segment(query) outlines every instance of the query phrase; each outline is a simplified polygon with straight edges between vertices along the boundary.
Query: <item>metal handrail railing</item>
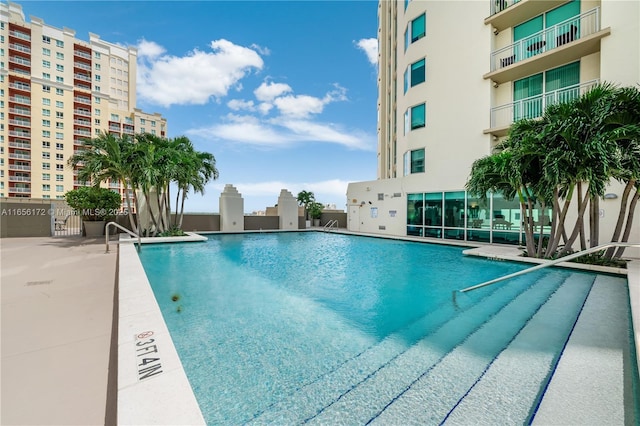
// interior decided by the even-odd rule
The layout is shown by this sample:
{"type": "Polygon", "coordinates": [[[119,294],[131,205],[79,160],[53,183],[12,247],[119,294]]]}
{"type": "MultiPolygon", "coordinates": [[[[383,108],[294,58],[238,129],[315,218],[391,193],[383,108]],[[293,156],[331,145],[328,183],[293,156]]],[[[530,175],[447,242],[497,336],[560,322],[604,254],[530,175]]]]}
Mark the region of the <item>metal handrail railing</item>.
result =
{"type": "Polygon", "coordinates": [[[336,219],[332,220],[331,220],[324,225],[323,230],[323,231],[327,232],[329,230],[334,227],[337,229],[338,229],[338,220],[336,219]]]}
{"type": "Polygon", "coordinates": [[[507,279],[526,274],[530,272],[555,265],[561,263],[595,252],[611,247],[640,247],[640,243],[631,243],[611,242],[594,247],[547,262],[537,265],[533,267],[510,274],[472,286],[459,290],[453,290],[452,295],[453,301],[456,305],[456,293],[463,293],[475,290],[507,279]]]}
{"type": "Polygon", "coordinates": [[[108,222],[105,228],[105,239],[106,249],[105,253],[109,253],[109,226],[112,225],[124,231],[129,234],[129,235],[137,238],[137,248],[138,252],[140,252],[141,246],[141,239],[139,235],[129,230],[115,222],[108,222]]]}

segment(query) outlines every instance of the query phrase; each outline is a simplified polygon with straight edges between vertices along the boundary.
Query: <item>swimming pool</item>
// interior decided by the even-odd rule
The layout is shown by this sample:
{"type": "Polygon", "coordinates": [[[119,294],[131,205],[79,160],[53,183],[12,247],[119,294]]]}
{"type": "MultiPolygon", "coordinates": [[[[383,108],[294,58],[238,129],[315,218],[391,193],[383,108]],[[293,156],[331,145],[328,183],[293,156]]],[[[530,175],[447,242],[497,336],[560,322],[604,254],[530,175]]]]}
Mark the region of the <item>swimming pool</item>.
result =
{"type": "Polygon", "coordinates": [[[457,309],[451,302],[451,291],[525,268],[523,264],[483,260],[461,256],[462,248],[313,232],[210,236],[208,243],[147,246],[139,255],[205,419],[210,424],[255,424],[334,423],[355,424],[430,423],[476,421],[522,423],[532,419],[544,388],[595,280],[605,280],[618,287],[626,288],[625,279],[555,269],[530,274],[465,295],[457,309]]]}

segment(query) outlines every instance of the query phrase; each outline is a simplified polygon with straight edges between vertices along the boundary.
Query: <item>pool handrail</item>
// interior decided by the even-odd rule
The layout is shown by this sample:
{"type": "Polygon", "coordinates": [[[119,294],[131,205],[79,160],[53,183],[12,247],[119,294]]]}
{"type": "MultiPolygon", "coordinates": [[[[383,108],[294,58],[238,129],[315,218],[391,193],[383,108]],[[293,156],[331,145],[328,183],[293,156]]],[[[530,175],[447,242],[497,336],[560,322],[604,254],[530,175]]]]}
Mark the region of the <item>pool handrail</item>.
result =
{"type": "Polygon", "coordinates": [[[324,225],[323,229],[325,232],[329,230],[334,227],[337,229],[338,229],[338,220],[336,219],[332,219],[334,220],[331,220],[324,225]]]}
{"type": "Polygon", "coordinates": [[[532,272],[536,270],[552,266],[561,263],[595,252],[611,247],[640,247],[640,243],[611,242],[577,252],[564,257],[559,258],[513,273],[472,286],[459,290],[454,290],[452,296],[455,305],[456,303],[456,293],[463,293],[475,290],[501,281],[532,272]]]}
{"type": "Polygon", "coordinates": [[[124,231],[130,235],[130,236],[138,238],[137,239],[137,251],[140,252],[141,246],[141,239],[139,235],[129,230],[115,222],[108,222],[105,228],[105,241],[106,249],[105,253],[109,253],[109,226],[112,225],[124,231]]]}

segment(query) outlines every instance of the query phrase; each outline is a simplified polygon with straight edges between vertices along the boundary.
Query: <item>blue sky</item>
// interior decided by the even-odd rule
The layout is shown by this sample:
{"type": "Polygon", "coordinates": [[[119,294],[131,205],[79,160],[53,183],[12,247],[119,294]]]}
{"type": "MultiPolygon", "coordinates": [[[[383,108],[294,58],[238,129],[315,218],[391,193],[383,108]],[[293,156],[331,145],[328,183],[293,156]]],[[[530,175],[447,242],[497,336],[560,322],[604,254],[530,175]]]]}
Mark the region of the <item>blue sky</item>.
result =
{"type": "Polygon", "coordinates": [[[67,27],[76,31],[76,38],[88,40],[90,31],[106,41],[138,48],[137,106],[147,112],[159,112],[168,119],[168,137],[187,135],[199,151],[207,151],[215,156],[221,177],[207,186],[205,196],[191,194],[184,209],[193,212],[217,212],[220,193],[225,184],[234,184],[244,197],[245,213],[275,205],[281,189],[288,189],[295,197],[300,190],[314,191],[317,201],[345,208],[347,183],[376,179],[376,57],[377,1],[149,1],[20,2],[26,17],[35,16],[58,28],[67,27]]]}

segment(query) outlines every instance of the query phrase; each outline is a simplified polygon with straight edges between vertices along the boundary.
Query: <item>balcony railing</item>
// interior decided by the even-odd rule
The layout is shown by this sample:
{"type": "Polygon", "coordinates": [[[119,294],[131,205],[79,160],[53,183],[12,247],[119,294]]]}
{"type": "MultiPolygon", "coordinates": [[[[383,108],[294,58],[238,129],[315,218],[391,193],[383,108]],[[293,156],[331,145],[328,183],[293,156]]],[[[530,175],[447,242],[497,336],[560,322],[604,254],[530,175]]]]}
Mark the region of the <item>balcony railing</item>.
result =
{"type": "Polygon", "coordinates": [[[28,171],[30,171],[32,166],[14,164],[10,164],[9,166],[9,170],[28,171]]]}
{"type": "Polygon", "coordinates": [[[10,131],[9,130],[9,135],[12,136],[28,138],[32,137],[30,132],[28,132],[10,131]]]}
{"type": "Polygon", "coordinates": [[[23,159],[30,160],[31,157],[30,154],[11,153],[9,153],[9,158],[14,159],[23,159]]]}
{"type": "Polygon", "coordinates": [[[91,59],[91,55],[82,51],[76,50],[74,51],[74,55],[80,57],[88,59],[91,59]]]}
{"type": "Polygon", "coordinates": [[[74,114],[79,115],[90,117],[91,115],[91,111],[87,110],[78,109],[74,109],[74,114]]]}
{"type": "Polygon", "coordinates": [[[31,87],[29,84],[13,82],[11,83],[9,83],[9,87],[12,88],[19,90],[28,91],[30,91],[31,87]]]}
{"type": "Polygon", "coordinates": [[[74,78],[80,80],[88,82],[91,82],[91,78],[85,75],[76,73],[75,75],[74,73],[74,78]]]}
{"type": "Polygon", "coordinates": [[[20,74],[22,75],[30,78],[31,75],[30,72],[19,68],[14,68],[10,67],[9,71],[13,73],[20,74]]]}
{"type": "Polygon", "coordinates": [[[9,30],[9,35],[15,37],[20,38],[20,39],[29,41],[32,39],[31,38],[30,34],[28,34],[13,30],[11,30],[10,32],[9,30]]]}
{"type": "Polygon", "coordinates": [[[30,67],[31,61],[17,56],[12,56],[10,57],[9,58],[9,62],[18,64],[30,67]]]}
{"type": "Polygon", "coordinates": [[[496,0],[490,2],[490,15],[493,15],[500,12],[513,5],[521,1],[519,0],[496,0]]]}
{"type": "Polygon", "coordinates": [[[31,126],[31,122],[26,120],[10,119],[9,122],[10,124],[25,127],[29,127],[31,126]]]}
{"type": "Polygon", "coordinates": [[[81,62],[74,62],[74,67],[89,71],[91,71],[91,66],[81,62]]]}
{"type": "Polygon", "coordinates": [[[91,99],[87,98],[79,97],[74,97],[74,101],[81,103],[82,103],[86,104],[91,105],[91,99]]]}
{"type": "Polygon", "coordinates": [[[516,101],[508,104],[493,108],[491,111],[491,128],[499,128],[507,126],[516,121],[525,118],[531,119],[541,117],[546,107],[549,105],[570,101],[578,97],[599,83],[598,79],[574,85],[516,101]]]}
{"type": "Polygon", "coordinates": [[[31,114],[30,109],[16,108],[9,108],[9,112],[13,114],[28,116],[32,115],[31,114]]]}
{"type": "Polygon", "coordinates": [[[498,50],[491,53],[491,71],[498,70],[543,53],[592,34],[597,33],[600,29],[600,10],[597,6],[596,8],[562,22],[498,50]]]}
{"type": "Polygon", "coordinates": [[[11,186],[9,188],[9,192],[20,193],[29,193],[31,192],[31,188],[28,188],[11,186]]]}
{"type": "Polygon", "coordinates": [[[9,48],[11,49],[20,51],[24,53],[31,53],[31,51],[30,47],[22,45],[23,44],[13,43],[9,43],[9,48]]]}
{"type": "Polygon", "coordinates": [[[82,126],[91,127],[91,121],[89,120],[74,119],[74,124],[80,125],[82,126]]]}
{"type": "Polygon", "coordinates": [[[31,149],[31,144],[27,143],[15,142],[9,142],[9,147],[23,149],[31,149]]]}
{"type": "Polygon", "coordinates": [[[92,132],[81,129],[74,129],[74,135],[85,136],[91,136],[91,133],[92,132]]]}
{"type": "Polygon", "coordinates": [[[29,105],[31,104],[30,99],[31,98],[28,98],[20,96],[12,96],[8,99],[12,102],[20,103],[22,104],[29,105]]]}
{"type": "Polygon", "coordinates": [[[9,181],[22,182],[31,182],[31,177],[22,176],[18,176],[10,175],[9,177],[9,181]]]}

